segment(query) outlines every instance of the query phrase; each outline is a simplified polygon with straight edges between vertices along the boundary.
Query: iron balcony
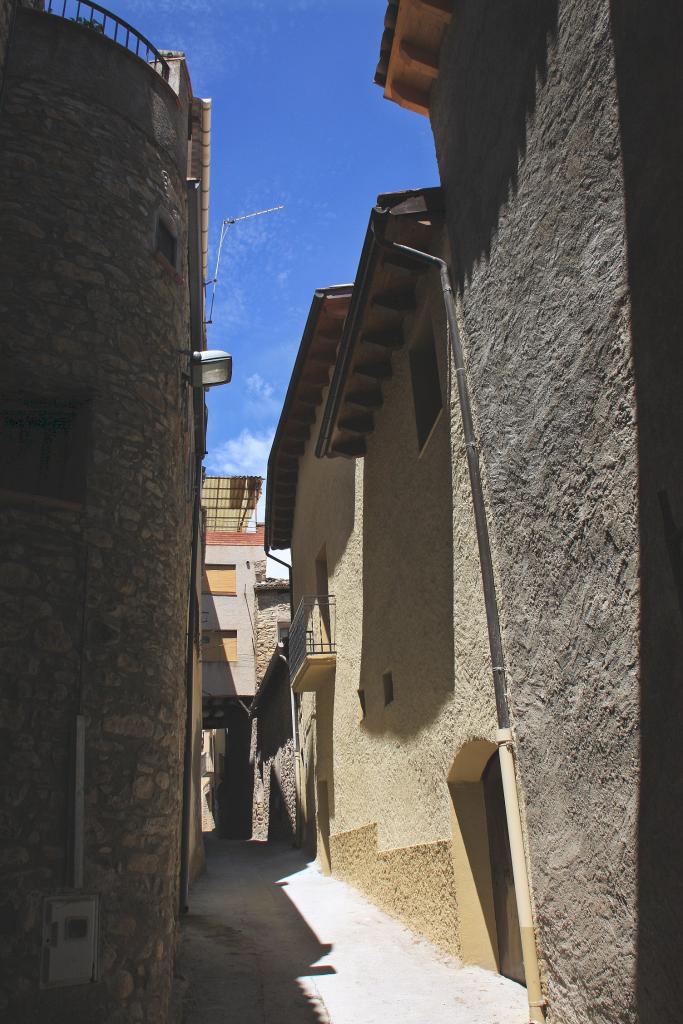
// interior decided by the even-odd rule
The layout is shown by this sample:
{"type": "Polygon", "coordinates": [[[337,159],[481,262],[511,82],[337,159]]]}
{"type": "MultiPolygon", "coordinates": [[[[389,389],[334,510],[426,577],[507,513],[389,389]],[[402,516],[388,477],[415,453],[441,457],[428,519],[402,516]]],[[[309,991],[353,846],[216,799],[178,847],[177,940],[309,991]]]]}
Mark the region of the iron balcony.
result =
{"type": "Polygon", "coordinates": [[[289,633],[289,655],[291,684],[294,691],[298,693],[317,690],[334,677],[336,662],[336,611],[335,598],[330,595],[303,596],[292,621],[289,633]]]}

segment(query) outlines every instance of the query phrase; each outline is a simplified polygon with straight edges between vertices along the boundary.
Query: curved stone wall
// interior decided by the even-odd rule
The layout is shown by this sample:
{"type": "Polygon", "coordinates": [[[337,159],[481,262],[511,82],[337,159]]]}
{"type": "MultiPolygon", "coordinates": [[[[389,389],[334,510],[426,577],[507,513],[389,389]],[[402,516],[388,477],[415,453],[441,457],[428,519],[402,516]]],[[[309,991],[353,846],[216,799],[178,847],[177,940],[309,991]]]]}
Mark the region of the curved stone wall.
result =
{"type": "Polygon", "coordinates": [[[5,494],[0,511],[0,597],[6,610],[1,641],[2,702],[1,861],[8,883],[0,900],[0,1017],[25,1021],[166,1022],[175,933],[184,705],[184,665],[191,520],[190,459],[191,402],[179,350],[188,346],[185,183],[188,95],[178,95],[140,60],[91,30],[36,11],[19,10],[0,128],[0,197],[3,239],[0,256],[3,376],[1,397],[84,402],[85,501],[63,504],[5,494]],[[85,891],[101,894],[101,982],[85,986],[39,991],[42,897],[67,888],[71,734],[78,709],[85,714],[85,891]],[[174,268],[155,252],[155,224],[160,212],[177,227],[179,259],[174,268]]]}

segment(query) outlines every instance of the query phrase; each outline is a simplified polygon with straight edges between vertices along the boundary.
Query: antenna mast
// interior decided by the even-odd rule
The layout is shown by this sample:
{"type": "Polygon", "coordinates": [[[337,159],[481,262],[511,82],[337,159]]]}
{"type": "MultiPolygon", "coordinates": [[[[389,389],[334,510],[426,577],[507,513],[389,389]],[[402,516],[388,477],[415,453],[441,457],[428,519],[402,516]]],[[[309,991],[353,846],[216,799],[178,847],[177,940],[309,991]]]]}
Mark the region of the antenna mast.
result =
{"type": "Polygon", "coordinates": [[[205,283],[205,288],[213,284],[209,316],[205,321],[205,325],[211,325],[213,322],[212,318],[222,250],[228,228],[243,221],[256,217],[280,211],[285,208],[283,204],[274,207],[253,212],[236,217],[224,219],[222,222],[214,278],[205,283]]]}

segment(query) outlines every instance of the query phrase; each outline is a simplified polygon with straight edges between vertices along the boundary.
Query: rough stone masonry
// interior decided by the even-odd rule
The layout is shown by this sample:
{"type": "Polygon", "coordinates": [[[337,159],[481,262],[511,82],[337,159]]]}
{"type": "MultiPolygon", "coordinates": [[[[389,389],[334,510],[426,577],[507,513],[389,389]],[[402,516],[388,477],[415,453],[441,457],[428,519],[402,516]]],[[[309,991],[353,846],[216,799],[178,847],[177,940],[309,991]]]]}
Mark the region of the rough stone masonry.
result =
{"type": "Polygon", "coordinates": [[[0,762],[0,1018],[8,1024],[94,1024],[166,1024],[175,943],[184,701],[183,682],[191,522],[190,397],[178,351],[188,335],[185,190],[188,92],[176,95],[153,69],[96,32],[58,17],[19,8],[0,124],[0,198],[4,236],[0,254],[0,309],[3,358],[2,405],[23,400],[26,408],[79,408],[79,430],[71,438],[79,500],[4,493],[0,514],[1,689],[0,762]],[[69,844],[74,720],[79,710],[85,717],[85,892],[100,894],[100,980],[93,984],[56,989],[39,988],[43,898],[71,890],[69,844]],[[170,267],[155,252],[155,222],[160,213],[177,225],[178,266],[170,267]]]}

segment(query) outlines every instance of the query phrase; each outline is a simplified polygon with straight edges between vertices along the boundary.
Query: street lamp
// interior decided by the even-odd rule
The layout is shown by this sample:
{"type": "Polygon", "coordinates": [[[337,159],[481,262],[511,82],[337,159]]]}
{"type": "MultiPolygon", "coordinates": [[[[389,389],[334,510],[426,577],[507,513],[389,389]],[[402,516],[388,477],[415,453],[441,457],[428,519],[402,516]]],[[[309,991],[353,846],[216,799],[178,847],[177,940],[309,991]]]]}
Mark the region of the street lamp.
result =
{"type": "Polygon", "coordinates": [[[190,361],[191,371],[191,383],[193,388],[206,388],[229,383],[232,375],[232,359],[231,355],[221,350],[208,350],[192,352],[190,361]]]}

